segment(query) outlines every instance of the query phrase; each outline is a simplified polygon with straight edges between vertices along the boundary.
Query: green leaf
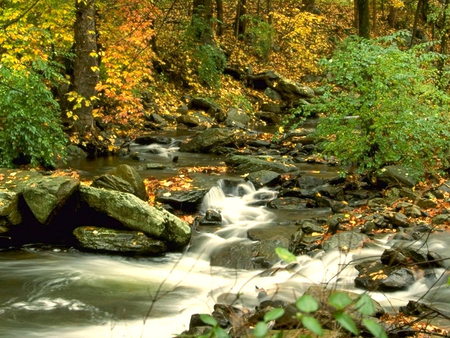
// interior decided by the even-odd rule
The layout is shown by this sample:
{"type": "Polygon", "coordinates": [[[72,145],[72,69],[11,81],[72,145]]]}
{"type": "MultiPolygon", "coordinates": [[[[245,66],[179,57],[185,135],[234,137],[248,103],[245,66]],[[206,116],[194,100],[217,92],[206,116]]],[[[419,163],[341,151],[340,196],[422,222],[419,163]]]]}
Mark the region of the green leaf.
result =
{"type": "Polygon", "coordinates": [[[296,305],[299,310],[304,312],[306,313],[310,313],[318,310],[319,306],[317,302],[311,295],[305,294],[299,298],[296,302],[296,305]]]}
{"type": "Polygon", "coordinates": [[[387,338],[386,332],[384,330],[379,324],[369,319],[363,319],[364,326],[366,327],[375,338],[387,338]]]}
{"type": "Polygon", "coordinates": [[[200,317],[201,320],[206,324],[214,327],[218,325],[218,323],[216,319],[209,315],[205,314],[201,314],[200,317]]]}
{"type": "Polygon", "coordinates": [[[297,262],[296,256],[292,254],[289,250],[286,249],[281,247],[277,247],[275,250],[275,251],[279,258],[287,263],[292,263],[297,262]]]}
{"type": "Polygon", "coordinates": [[[357,328],[355,323],[351,317],[347,313],[340,311],[336,311],[333,315],[337,322],[343,327],[347,330],[355,335],[359,335],[359,331],[357,328]]]}
{"type": "Polygon", "coordinates": [[[267,312],[264,316],[264,321],[267,322],[278,319],[279,318],[285,313],[285,310],[281,308],[277,308],[267,312]]]}
{"type": "Polygon", "coordinates": [[[351,304],[352,300],[347,293],[341,292],[335,292],[330,296],[329,300],[329,304],[339,310],[341,310],[345,308],[351,304]]]}
{"type": "Polygon", "coordinates": [[[323,331],[321,325],[316,318],[315,318],[311,316],[303,316],[301,320],[304,327],[305,327],[312,332],[317,335],[321,336],[323,335],[323,331]]]}
{"type": "Polygon", "coordinates": [[[228,333],[222,328],[217,326],[213,328],[212,331],[214,333],[214,337],[217,338],[229,338],[229,337],[228,333]]]}
{"type": "Polygon", "coordinates": [[[358,310],[361,314],[370,316],[371,315],[375,312],[373,301],[370,296],[369,296],[365,293],[360,296],[355,305],[358,310]]]}
{"type": "Polygon", "coordinates": [[[268,327],[266,323],[264,322],[259,322],[255,325],[253,333],[255,337],[256,338],[262,338],[266,336],[268,332],[268,327]]]}

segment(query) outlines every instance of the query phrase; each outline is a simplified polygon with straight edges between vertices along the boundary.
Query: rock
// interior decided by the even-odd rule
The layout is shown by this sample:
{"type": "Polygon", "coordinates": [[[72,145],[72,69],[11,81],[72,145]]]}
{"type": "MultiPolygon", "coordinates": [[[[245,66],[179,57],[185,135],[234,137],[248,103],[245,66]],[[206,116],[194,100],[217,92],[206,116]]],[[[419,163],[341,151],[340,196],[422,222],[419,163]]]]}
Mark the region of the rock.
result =
{"type": "Polygon", "coordinates": [[[181,210],[185,212],[196,212],[198,207],[201,203],[204,197],[208,190],[195,190],[191,191],[180,191],[162,192],[158,192],[154,200],[163,204],[167,204],[174,208],[174,209],[181,210]]]}
{"type": "Polygon", "coordinates": [[[437,225],[443,224],[450,221],[450,215],[448,214],[440,214],[435,216],[434,216],[432,220],[432,224],[437,225]]]}
{"type": "Polygon", "coordinates": [[[227,127],[234,127],[238,125],[240,125],[247,126],[250,121],[250,117],[241,109],[234,107],[230,107],[226,115],[226,118],[225,123],[227,127]]]}
{"type": "Polygon", "coordinates": [[[146,159],[141,153],[137,152],[134,152],[130,154],[130,159],[134,160],[135,161],[145,161],[146,159]]]}
{"type": "Polygon", "coordinates": [[[278,124],[280,120],[280,116],[275,113],[263,111],[260,111],[255,114],[255,117],[260,119],[270,125],[274,124],[278,124]]]}
{"type": "Polygon", "coordinates": [[[422,215],[421,208],[415,205],[409,205],[404,208],[404,212],[405,216],[410,217],[421,217],[422,215]]]}
{"type": "Polygon", "coordinates": [[[272,100],[277,101],[281,101],[282,99],[281,95],[275,90],[269,87],[267,87],[264,92],[265,95],[272,100]]]}
{"type": "Polygon", "coordinates": [[[189,127],[195,127],[200,125],[200,120],[197,116],[191,115],[182,115],[178,117],[177,116],[176,121],[177,123],[181,123],[189,127]]]}
{"type": "Polygon", "coordinates": [[[313,207],[314,206],[314,202],[313,201],[309,199],[305,199],[294,197],[279,197],[281,198],[276,198],[272,200],[267,204],[269,208],[285,210],[301,210],[307,208],[313,207]]]}
{"type": "Polygon", "coordinates": [[[303,176],[299,178],[298,178],[296,182],[296,186],[300,189],[305,189],[307,190],[316,188],[325,184],[328,181],[325,179],[312,176],[303,176]]]}
{"type": "Polygon", "coordinates": [[[274,113],[277,114],[281,113],[282,110],[280,105],[275,103],[265,103],[261,105],[261,111],[274,113]]]}
{"type": "Polygon", "coordinates": [[[149,255],[162,254],[167,250],[165,243],[159,240],[155,240],[148,237],[143,232],[110,229],[90,226],[86,226],[76,228],[73,233],[84,249],[122,253],[132,253],[149,255]]]}
{"type": "Polygon", "coordinates": [[[183,152],[214,152],[215,148],[222,146],[226,146],[233,143],[235,139],[235,131],[231,129],[214,128],[210,128],[198,134],[190,140],[180,145],[180,151],[183,152]]]}
{"type": "Polygon", "coordinates": [[[206,99],[202,98],[194,98],[190,101],[189,105],[189,109],[196,110],[196,109],[205,111],[209,116],[213,117],[219,122],[223,122],[224,118],[222,117],[223,113],[221,107],[215,103],[206,99]]]}
{"type": "Polygon", "coordinates": [[[301,97],[308,98],[312,98],[316,95],[313,89],[305,85],[283,78],[280,78],[279,82],[275,88],[285,100],[295,100],[301,97]]]}
{"type": "Polygon", "coordinates": [[[238,171],[247,172],[253,172],[261,170],[268,170],[281,173],[285,173],[298,170],[296,166],[289,161],[285,159],[280,157],[262,156],[254,156],[234,155],[224,160],[227,166],[231,167],[238,171]]]}
{"type": "Polygon", "coordinates": [[[88,153],[82,150],[82,149],[75,145],[68,145],[66,148],[67,155],[68,157],[73,159],[80,158],[86,158],[88,157],[88,153]]]}
{"type": "Polygon", "coordinates": [[[146,201],[148,198],[143,180],[137,171],[132,167],[126,164],[122,164],[109,171],[107,174],[119,177],[128,182],[132,186],[134,190],[133,194],[143,200],[146,201]]]}
{"type": "Polygon", "coordinates": [[[402,213],[398,212],[391,215],[388,218],[388,219],[390,223],[397,227],[409,227],[410,225],[409,221],[408,223],[408,218],[402,213]]]}
{"type": "Polygon", "coordinates": [[[324,251],[329,251],[334,249],[338,249],[346,251],[356,249],[362,247],[363,243],[369,240],[369,238],[367,235],[351,231],[347,231],[349,232],[344,232],[333,235],[331,238],[324,242],[323,247],[324,251]]]}
{"type": "Polygon", "coordinates": [[[143,136],[139,136],[133,141],[136,143],[141,145],[160,144],[169,145],[172,141],[172,139],[168,137],[164,137],[151,135],[141,135],[143,136]]]}
{"type": "Polygon", "coordinates": [[[134,194],[135,190],[130,183],[117,176],[114,176],[109,174],[105,174],[100,176],[93,179],[91,186],[96,188],[100,188],[118,191],[134,194]]]}
{"type": "Polygon", "coordinates": [[[11,192],[7,190],[0,190],[0,224],[4,222],[1,221],[6,221],[6,225],[17,225],[22,222],[22,218],[21,214],[19,210],[19,193],[15,192],[11,192]]]}
{"type": "Polygon", "coordinates": [[[408,269],[403,267],[400,268],[396,267],[391,268],[386,266],[379,262],[366,262],[356,266],[356,268],[359,272],[359,276],[355,278],[355,286],[371,291],[377,291],[392,292],[405,290],[415,282],[415,279],[412,272],[408,269]]]}
{"type": "Polygon", "coordinates": [[[295,234],[298,228],[297,226],[289,225],[287,226],[272,226],[268,228],[256,228],[250,229],[247,233],[248,238],[253,241],[262,241],[269,240],[274,237],[279,236],[284,238],[288,240],[295,234]]]}
{"type": "Polygon", "coordinates": [[[58,212],[72,195],[79,188],[79,181],[76,179],[68,177],[58,176],[60,177],[42,177],[44,178],[29,181],[23,188],[23,196],[28,206],[38,221],[42,224],[49,224],[58,212]]]}
{"type": "Polygon", "coordinates": [[[201,218],[199,222],[200,225],[211,225],[218,226],[222,224],[222,217],[221,213],[215,210],[207,210],[204,217],[201,218]]]}
{"type": "Polygon", "coordinates": [[[401,166],[387,166],[382,169],[380,173],[376,175],[377,180],[389,186],[397,186],[401,187],[402,186],[411,187],[415,186],[417,182],[412,176],[406,168],[401,166]]]}
{"type": "Polygon", "coordinates": [[[180,106],[176,109],[176,113],[184,115],[188,113],[189,111],[189,107],[186,105],[182,105],[180,106]]]}
{"type": "Polygon", "coordinates": [[[211,266],[220,266],[235,269],[245,269],[249,270],[256,269],[265,269],[269,268],[274,264],[279,261],[279,259],[275,252],[276,247],[282,247],[287,249],[289,246],[289,240],[281,236],[277,236],[270,239],[261,241],[256,243],[235,243],[220,248],[214,251],[211,255],[211,266]]]}
{"type": "MultiPolygon", "coordinates": [[[[159,163],[146,163],[145,165],[145,169],[148,170],[162,170],[167,168],[167,166],[163,164],[159,163]]],[[[174,159],[176,158],[175,156],[174,159]]]]}
{"type": "Polygon", "coordinates": [[[182,247],[188,244],[190,240],[191,230],[188,224],[165,210],[152,207],[145,202],[134,195],[126,193],[109,190],[100,189],[86,186],[80,186],[80,191],[81,201],[97,212],[104,214],[119,222],[125,227],[134,230],[143,232],[150,237],[163,240],[176,247],[182,247]]]}
{"type": "Polygon", "coordinates": [[[281,175],[276,172],[267,170],[261,170],[259,171],[250,173],[246,178],[249,181],[254,185],[256,189],[258,189],[265,186],[269,187],[273,187],[277,185],[280,181],[281,175]]]}
{"type": "Polygon", "coordinates": [[[434,201],[427,198],[420,198],[414,202],[419,207],[423,209],[425,209],[436,208],[438,204],[434,201]]]}

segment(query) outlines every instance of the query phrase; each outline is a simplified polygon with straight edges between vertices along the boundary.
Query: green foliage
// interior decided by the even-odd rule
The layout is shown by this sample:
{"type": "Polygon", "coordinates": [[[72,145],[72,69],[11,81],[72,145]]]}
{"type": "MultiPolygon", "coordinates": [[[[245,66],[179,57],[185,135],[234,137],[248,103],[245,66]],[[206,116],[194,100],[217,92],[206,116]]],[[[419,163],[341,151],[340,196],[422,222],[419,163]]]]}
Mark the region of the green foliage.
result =
{"type": "Polygon", "coordinates": [[[448,95],[439,89],[434,80],[437,78],[435,64],[438,55],[418,49],[402,50],[396,42],[401,40],[401,33],[386,38],[375,40],[361,40],[353,37],[346,39],[334,54],[332,59],[321,61],[329,82],[325,88],[325,94],[308,107],[303,108],[307,113],[316,112],[324,113],[327,117],[322,120],[317,129],[317,134],[323,153],[337,156],[344,165],[356,164],[360,173],[377,170],[388,164],[400,164],[410,169],[417,176],[423,175],[426,169],[431,170],[440,165],[447,165],[449,145],[448,95]]]}
{"type": "Polygon", "coordinates": [[[247,33],[250,38],[253,49],[256,54],[262,61],[267,62],[269,58],[273,46],[273,42],[275,35],[275,31],[273,27],[268,23],[252,16],[248,16],[249,20],[249,27],[247,33]]]}
{"type": "Polygon", "coordinates": [[[198,336],[198,338],[229,338],[229,336],[225,330],[220,327],[216,319],[209,315],[203,314],[201,315],[200,316],[201,320],[206,324],[213,327],[212,328],[211,330],[208,334],[204,335],[198,336]]]}
{"type": "Polygon", "coordinates": [[[290,251],[286,249],[281,247],[277,247],[275,250],[276,253],[279,258],[287,263],[292,263],[297,262],[295,255],[293,255],[290,251]]]}
{"type": "Polygon", "coordinates": [[[199,45],[195,47],[194,58],[194,62],[198,64],[198,73],[200,81],[205,85],[216,89],[220,87],[220,79],[226,65],[226,59],[224,53],[218,48],[214,46],[210,45],[199,45]]]}
{"type": "Polygon", "coordinates": [[[11,167],[16,159],[28,160],[32,165],[54,166],[57,156],[63,156],[66,142],[65,136],[59,121],[59,106],[46,86],[43,80],[51,81],[58,75],[44,63],[34,65],[36,70],[45,75],[46,79],[44,79],[34,71],[26,70],[12,70],[0,66],[0,142],[2,146],[0,152],[0,165],[11,167]]]}

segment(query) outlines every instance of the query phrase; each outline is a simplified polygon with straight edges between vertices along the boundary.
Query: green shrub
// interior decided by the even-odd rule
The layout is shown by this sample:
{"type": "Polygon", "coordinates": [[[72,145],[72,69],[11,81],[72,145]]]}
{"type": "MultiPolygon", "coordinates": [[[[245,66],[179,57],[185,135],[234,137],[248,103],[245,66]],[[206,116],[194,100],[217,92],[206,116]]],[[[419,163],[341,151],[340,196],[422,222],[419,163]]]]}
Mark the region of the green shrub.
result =
{"type": "Polygon", "coordinates": [[[224,53],[218,48],[214,46],[210,45],[200,45],[196,47],[194,55],[194,60],[198,65],[198,73],[200,81],[205,85],[216,89],[220,87],[221,76],[223,72],[226,65],[226,59],[224,53]]]}
{"type": "Polygon", "coordinates": [[[377,170],[386,165],[397,164],[407,167],[418,177],[426,172],[448,164],[449,136],[449,96],[441,90],[434,79],[437,79],[436,60],[440,56],[420,49],[403,50],[397,45],[397,41],[404,41],[400,34],[385,38],[376,40],[363,40],[353,37],[346,39],[333,55],[332,59],[321,61],[329,84],[325,88],[325,94],[308,107],[306,113],[319,112],[326,115],[318,125],[317,134],[323,153],[334,155],[345,165],[356,165],[360,173],[377,170]]]}
{"type": "Polygon", "coordinates": [[[249,27],[246,34],[250,37],[252,46],[256,54],[262,61],[267,62],[269,58],[273,46],[273,42],[275,35],[275,31],[273,27],[268,23],[257,18],[249,16],[249,27]]]}
{"type": "Polygon", "coordinates": [[[66,141],[60,122],[59,111],[59,105],[54,99],[52,94],[43,82],[43,78],[34,71],[24,70],[12,70],[0,66],[0,142],[1,146],[0,153],[0,165],[11,167],[17,159],[29,161],[32,165],[54,166],[58,156],[63,156],[66,141]]]}

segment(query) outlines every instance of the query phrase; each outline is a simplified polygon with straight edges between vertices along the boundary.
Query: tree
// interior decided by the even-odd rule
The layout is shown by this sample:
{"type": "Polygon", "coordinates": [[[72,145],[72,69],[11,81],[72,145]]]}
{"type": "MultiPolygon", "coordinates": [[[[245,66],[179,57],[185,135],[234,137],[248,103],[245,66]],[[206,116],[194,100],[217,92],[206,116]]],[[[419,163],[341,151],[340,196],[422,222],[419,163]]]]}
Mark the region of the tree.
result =
{"type": "Polygon", "coordinates": [[[99,78],[98,56],[97,49],[97,35],[95,19],[95,0],[76,0],[75,6],[76,8],[76,19],[74,27],[75,53],[75,57],[73,83],[73,89],[76,94],[76,98],[74,108],[74,113],[77,117],[76,124],[76,131],[80,133],[91,133],[94,127],[93,118],[93,102],[96,98],[97,93],[96,88],[99,78]]]}
{"type": "Polygon", "coordinates": [[[331,80],[323,96],[311,106],[312,110],[326,113],[327,117],[320,122],[317,135],[324,153],[335,155],[341,160],[343,165],[356,165],[360,174],[381,169],[384,165],[399,164],[408,167],[418,176],[441,166],[446,167],[450,148],[449,99],[448,95],[437,86],[435,55],[416,48],[404,51],[397,46],[396,42],[401,40],[397,34],[390,37],[373,41],[356,38],[348,38],[334,54],[331,60],[324,62],[325,71],[331,80]]]}
{"type": "Polygon", "coordinates": [[[358,35],[367,39],[371,38],[370,37],[370,23],[369,4],[369,0],[356,0],[357,4],[358,16],[357,14],[358,20],[358,35]]]}

